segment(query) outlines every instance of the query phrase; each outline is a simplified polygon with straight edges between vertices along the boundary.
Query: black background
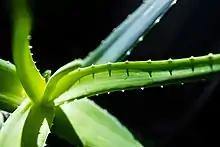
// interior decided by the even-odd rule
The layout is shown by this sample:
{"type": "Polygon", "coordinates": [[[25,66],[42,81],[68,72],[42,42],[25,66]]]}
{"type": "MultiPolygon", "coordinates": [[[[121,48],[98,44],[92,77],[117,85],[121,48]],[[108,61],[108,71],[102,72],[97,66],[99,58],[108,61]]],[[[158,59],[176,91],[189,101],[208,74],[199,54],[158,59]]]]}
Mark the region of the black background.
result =
{"type": "MultiPolygon", "coordinates": [[[[189,83],[183,85],[172,85],[161,88],[148,88],[143,91],[139,90],[111,93],[110,95],[106,94],[91,98],[102,107],[106,109],[115,116],[132,131],[138,140],[145,146],[150,143],[154,142],[153,146],[185,147],[190,145],[197,146],[215,146],[219,145],[219,107],[219,76],[213,76],[208,80],[189,83]]],[[[33,46],[34,59],[37,63],[38,67],[42,72],[47,69],[54,71],[66,63],[71,61],[76,58],[83,58],[91,51],[118,25],[133,11],[141,4],[140,0],[81,0],[65,0],[61,1],[53,0],[31,0],[34,18],[34,22],[31,45],[33,46]]],[[[149,59],[156,60],[204,55],[211,53],[220,53],[220,1],[214,0],[179,0],[177,4],[164,16],[160,23],[155,26],[144,39],[127,58],[129,60],[147,60],[149,59]]],[[[11,30],[9,14],[8,0],[1,0],[0,16],[0,58],[12,61],[10,49],[10,38],[11,30]]],[[[47,141],[53,146],[70,146],[52,134],[47,141]]]]}

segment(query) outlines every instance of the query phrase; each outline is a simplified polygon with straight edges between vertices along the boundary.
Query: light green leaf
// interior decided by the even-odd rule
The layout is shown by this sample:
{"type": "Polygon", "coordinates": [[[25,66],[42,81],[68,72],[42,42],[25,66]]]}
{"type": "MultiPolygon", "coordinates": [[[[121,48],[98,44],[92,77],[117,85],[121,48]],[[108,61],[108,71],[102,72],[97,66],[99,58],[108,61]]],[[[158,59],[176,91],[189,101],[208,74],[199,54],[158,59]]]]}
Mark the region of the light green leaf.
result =
{"type": "Polygon", "coordinates": [[[46,87],[42,100],[43,101],[46,103],[49,99],[50,101],[53,92],[56,87],[56,85],[60,79],[64,77],[65,75],[74,70],[78,68],[82,65],[82,60],[78,59],[79,60],[75,60],[65,65],[60,68],[50,77],[48,82],[46,86],[46,87]]]}
{"type": "Polygon", "coordinates": [[[33,101],[38,102],[39,102],[43,94],[46,85],[45,81],[37,69],[33,61],[30,51],[29,46],[29,42],[27,38],[31,30],[31,18],[29,10],[26,4],[27,0],[12,0],[12,7],[13,33],[12,46],[13,54],[13,58],[15,63],[18,76],[27,94],[33,101]]]}
{"type": "Polygon", "coordinates": [[[19,105],[26,95],[24,90],[17,76],[15,66],[11,63],[9,61],[5,61],[1,59],[0,60],[0,108],[6,111],[10,111],[11,112],[19,105]]]}
{"type": "Polygon", "coordinates": [[[26,99],[12,114],[8,119],[3,126],[3,127],[0,132],[0,146],[3,147],[44,147],[47,136],[48,135],[50,131],[50,127],[53,119],[54,112],[53,108],[47,108],[40,106],[33,105],[29,99],[26,99]]]}
{"type": "Polygon", "coordinates": [[[143,88],[145,87],[156,86],[163,84],[179,83],[185,79],[194,78],[211,73],[214,73],[220,71],[220,54],[214,55],[210,54],[206,56],[186,58],[173,60],[151,61],[145,61],[123,62],[111,63],[107,64],[97,65],[76,70],[70,73],[62,79],[60,81],[57,85],[57,88],[62,87],[69,87],[69,90],[65,91],[61,96],[55,94],[54,97],[59,97],[55,99],[56,106],[72,99],[87,97],[92,96],[98,93],[104,93],[121,90],[143,88]]]}
{"type": "Polygon", "coordinates": [[[57,123],[53,129],[59,134],[66,134],[62,137],[70,141],[75,145],[77,141],[77,145],[80,146],[82,142],[84,147],[144,147],[136,140],[135,140],[131,133],[114,117],[90,100],[83,98],[85,99],[76,100],[70,103],[61,105],[57,110],[55,120],[57,123]],[[67,127],[69,130],[68,131],[62,127],[58,126],[65,126],[69,123],[73,126],[71,127],[67,127]],[[80,137],[81,143],[78,140],[74,134],[74,132],[80,137]],[[66,133],[71,133],[67,135],[66,133]],[[62,120],[60,119],[62,116],[62,120]]]}

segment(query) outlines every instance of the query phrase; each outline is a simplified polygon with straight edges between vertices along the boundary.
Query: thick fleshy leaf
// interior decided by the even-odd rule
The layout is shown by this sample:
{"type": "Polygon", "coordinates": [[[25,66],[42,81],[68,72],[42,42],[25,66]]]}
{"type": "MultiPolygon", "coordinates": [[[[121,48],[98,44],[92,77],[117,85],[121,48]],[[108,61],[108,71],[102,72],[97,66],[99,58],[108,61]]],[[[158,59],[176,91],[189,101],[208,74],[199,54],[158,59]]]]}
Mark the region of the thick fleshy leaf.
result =
{"type": "Polygon", "coordinates": [[[27,0],[12,0],[12,7],[13,33],[12,46],[13,54],[13,58],[15,63],[18,76],[27,94],[33,101],[38,102],[39,102],[43,94],[46,84],[44,79],[39,72],[36,67],[33,61],[29,46],[29,41],[27,38],[31,30],[31,16],[29,10],[27,6],[27,0]]]}
{"type": "Polygon", "coordinates": [[[70,103],[62,105],[57,109],[57,115],[55,118],[57,124],[55,124],[54,131],[60,134],[64,134],[66,135],[61,137],[73,142],[70,142],[79,146],[83,144],[84,147],[143,147],[132,135],[117,119],[101,108],[89,99],[83,98],[85,99],[76,100],[70,103]],[[72,126],[72,127],[67,127],[69,129],[71,128],[71,130],[66,131],[66,125],[68,121],[72,126]],[[74,131],[78,136],[80,138],[74,138],[74,131]],[[66,121],[65,121],[60,119],[61,115],[66,121]],[[72,134],[65,134],[70,132],[72,134]],[[78,139],[82,140],[80,143],[78,139]],[[59,126],[65,126],[64,127],[59,126]]]}
{"type": "Polygon", "coordinates": [[[50,77],[48,82],[46,86],[46,87],[42,100],[43,101],[45,102],[49,100],[53,92],[56,87],[56,85],[60,79],[70,72],[78,68],[82,65],[82,60],[78,59],[79,60],[75,60],[65,65],[60,68],[50,77]]]}
{"type": "Polygon", "coordinates": [[[123,59],[128,55],[129,55],[132,50],[137,43],[143,40],[144,37],[149,30],[156,24],[157,24],[162,17],[172,5],[176,3],[176,0],[144,0],[142,4],[125,20],[116,28],[113,31],[106,39],[102,41],[100,45],[84,59],[83,67],[89,66],[92,64],[101,64],[109,62],[113,62],[118,61],[123,59]]]}
{"type": "Polygon", "coordinates": [[[48,135],[50,131],[50,127],[53,119],[54,114],[54,110],[52,106],[52,108],[47,108],[39,106],[33,105],[29,99],[26,99],[12,114],[8,119],[3,126],[3,127],[0,132],[0,146],[3,147],[44,147],[46,141],[47,135],[48,135]]]}
{"type": "Polygon", "coordinates": [[[15,66],[11,63],[9,61],[5,61],[1,59],[0,60],[0,109],[4,109],[3,110],[12,112],[14,110],[14,106],[15,108],[19,105],[26,95],[22,86],[17,76],[15,66]]]}
{"type": "Polygon", "coordinates": [[[104,93],[121,90],[143,88],[145,87],[156,86],[163,84],[179,83],[185,79],[194,78],[211,73],[214,73],[220,71],[220,54],[212,55],[214,54],[210,54],[206,56],[185,58],[182,59],[158,61],[145,61],[123,62],[113,63],[91,66],[92,67],[81,68],[70,73],[62,79],[60,81],[57,85],[57,88],[60,89],[60,87],[69,89],[60,96],[59,97],[60,91],[52,96],[57,97],[55,101],[56,104],[60,104],[73,99],[87,97],[92,96],[98,93],[104,93]]]}

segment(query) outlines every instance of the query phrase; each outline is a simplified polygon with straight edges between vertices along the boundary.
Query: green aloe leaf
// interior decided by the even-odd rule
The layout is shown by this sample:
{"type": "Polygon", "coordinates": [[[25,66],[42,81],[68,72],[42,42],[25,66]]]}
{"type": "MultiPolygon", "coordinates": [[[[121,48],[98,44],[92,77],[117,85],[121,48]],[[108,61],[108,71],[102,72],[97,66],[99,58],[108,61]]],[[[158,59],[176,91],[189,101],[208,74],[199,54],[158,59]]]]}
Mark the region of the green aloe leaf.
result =
{"type": "Polygon", "coordinates": [[[62,105],[58,108],[57,113],[58,117],[55,117],[55,121],[60,125],[53,128],[55,132],[64,132],[62,137],[68,140],[73,144],[80,146],[89,147],[117,147],[115,146],[122,147],[143,147],[132,135],[117,119],[101,108],[89,99],[83,98],[85,99],[76,100],[70,103],[62,105]],[[60,120],[61,117],[67,120],[73,127],[66,127],[71,130],[64,129],[66,126],[66,121],[60,120]],[[74,138],[73,131],[79,136],[74,138]],[[64,128],[60,127],[58,126],[64,126],[64,128]],[[80,138],[81,142],[78,141],[80,138]]]}
{"type": "Polygon", "coordinates": [[[27,94],[33,101],[38,102],[39,102],[43,94],[46,84],[44,79],[39,72],[36,67],[33,61],[29,46],[29,41],[27,38],[31,30],[31,22],[32,24],[30,13],[26,3],[27,3],[26,0],[11,0],[13,1],[12,5],[12,9],[13,33],[12,46],[14,63],[15,63],[18,76],[27,94]]]}
{"type": "Polygon", "coordinates": [[[45,102],[46,101],[50,98],[53,92],[56,87],[56,85],[60,79],[64,77],[65,75],[74,70],[78,68],[82,65],[82,60],[78,59],[79,60],[75,60],[65,65],[60,68],[50,77],[46,86],[46,87],[42,100],[43,101],[45,102]]]}
{"type": "Polygon", "coordinates": [[[17,76],[15,66],[11,63],[9,61],[5,61],[1,59],[0,60],[0,108],[5,110],[6,111],[12,112],[14,109],[15,108],[19,105],[26,95],[24,90],[17,76]]]}
{"type": "Polygon", "coordinates": [[[144,37],[154,25],[158,23],[159,21],[172,5],[176,3],[176,0],[144,0],[142,4],[125,20],[116,28],[113,31],[106,39],[102,41],[100,45],[84,59],[83,67],[89,66],[92,64],[101,64],[109,62],[113,62],[118,61],[123,59],[128,55],[129,55],[132,50],[137,43],[143,40],[144,37]]]}
{"type": "Polygon", "coordinates": [[[58,82],[57,87],[59,90],[65,87],[68,91],[63,91],[63,94],[59,95],[60,91],[56,92],[56,88],[53,96],[56,104],[61,104],[65,102],[73,99],[87,97],[92,96],[98,93],[104,93],[121,90],[143,88],[145,87],[156,86],[163,84],[179,83],[185,79],[194,78],[213,73],[220,71],[220,54],[213,55],[213,54],[206,55],[208,56],[194,57],[173,60],[151,61],[145,61],[121,62],[96,65],[84,68],[80,68],[70,73],[58,82]]]}
{"type": "Polygon", "coordinates": [[[12,114],[8,119],[3,126],[3,127],[0,132],[0,146],[3,147],[44,147],[45,145],[46,140],[47,136],[50,132],[50,126],[51,126],[54,114],[54,109],[52,108],[46,108],[41,106],[33,105],[29,99],[26,99],[12,114]]]}

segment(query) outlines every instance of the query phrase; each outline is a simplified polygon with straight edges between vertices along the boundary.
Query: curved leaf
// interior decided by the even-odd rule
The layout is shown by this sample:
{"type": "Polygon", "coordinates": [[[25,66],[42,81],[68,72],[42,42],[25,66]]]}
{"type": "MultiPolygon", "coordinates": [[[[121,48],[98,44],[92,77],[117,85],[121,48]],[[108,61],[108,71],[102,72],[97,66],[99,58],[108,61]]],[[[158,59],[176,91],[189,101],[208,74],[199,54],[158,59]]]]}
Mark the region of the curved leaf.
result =
{"type": "MultiPolygon", "coordinates": [[[[84,147],[117,147],[115,146],[122,147],[144,147],[136,140],[135,140],[131,133],[114,117],[90,100],[83,98],[85,99],[76,100],[70,103],[61,105],[59,109],[60,109],[60,113],[64,113],[66,118],[72,126],[72,131],[76,132],[76,133],[79,137],[84,147]]],[[[66,131],[58,126],[57,125],[56,131],[58,131],[62,134],[71,132],[70,130],[66,131]]],[[[59,125],[63,126],[67,123],[61,124],[65,121],[59,120],[59,125]]],[[[71,134],[66,134],[65,137],[71,137],[71,134]]],[[[72,137],[73,142],[74,138],[72,137]]],[[[67,140],[71,140],[70,138],[67,140]]],[[[71,143],[75,144],[75,142],[71,143]]],[[[76,145],[80,146],[80,144],[76,145]]]]}
{"type": "Polygon", "coordinates": [[[0,108],[6,111],[10,111],[11,112],[19,105],[26,95],[24,90],[17,76],[15,66],[11,63],[9,61],[5,61],[1,59],[0,60],[0,108]]]}
{"type": "Polygon", "coordinates": [[[47,135],[49,134],[52,121],[54,113],[54,111],[55,110],[46,108],[39,106],[33,105],[29,99],[26,99],[12,114],[8,119],[3,126],[3,127],[0,132],[0,146],[3,147],[44,147],[47,135]]]}
{"type": "Polygon", "coordinates": [[[45,91],[43,96],[42,101],[45,101],[43,102],[50,100],[54,89],[56,88],[56,85],[60,79],[70,72],[76,69],[82,65],[82,60],[78,59],[79,60],[75,60],[63,66],[56,71],[49,79],[48,83],[47,83],[45,91]]]}
{"type": "Polygon", "coordinates": [[[12,42],[13,58],[15,63],[18,76],[26,92],[30,98],[34,101],[39,101],[43,94],[46,85],[45,81],[37,69],[33,61],[30,51],[29,46],[29,42],[27,38],[30,32],[31,28],[31,18],[30,13],[27,6],[27,0],[12,0],[12,8],[13,14],[12,12],[13,26],[13,38],[12,42]]]}
{"type": "Polygon", "coordinates": [[[84,59],[83,67],[89,66],[92,64],[101,64],[109,62],[114,62],[122,59],[129,54],[135,45],[142,40],[144,35],[158,22],[157,20],[162,18],[162,17],[172,5],[176,3],[176,0],[144,0],[142,4],[125,20],[116,28],[113,31],[99,46],[84,59]]]}
{"type": "Polygon", "coordinates": [[[56,88],[54,97],[58,97],[55,101],[56,104],[60,104],[64,102],[72,99],[81,98],[94,95],[98,93],[106,93],[112,91],[116,91],[121,90],[138,88],[142,87],[157,86],[162,84],[179,83],[181,80],[204,75],[220,71],[220,54],[214,55],[210,54],[206,56],[186,58],[173,60],[151,61],[145,61],[123,62],[113,63],[98,65],[93,66],[85,68],[80,68],[70,73],[62,79],[60,81],[57,85],[58,90],[60,87],[64,88],[69,89],[60,96],[59,97],[60,92],[56,93],[56,88]]]}

